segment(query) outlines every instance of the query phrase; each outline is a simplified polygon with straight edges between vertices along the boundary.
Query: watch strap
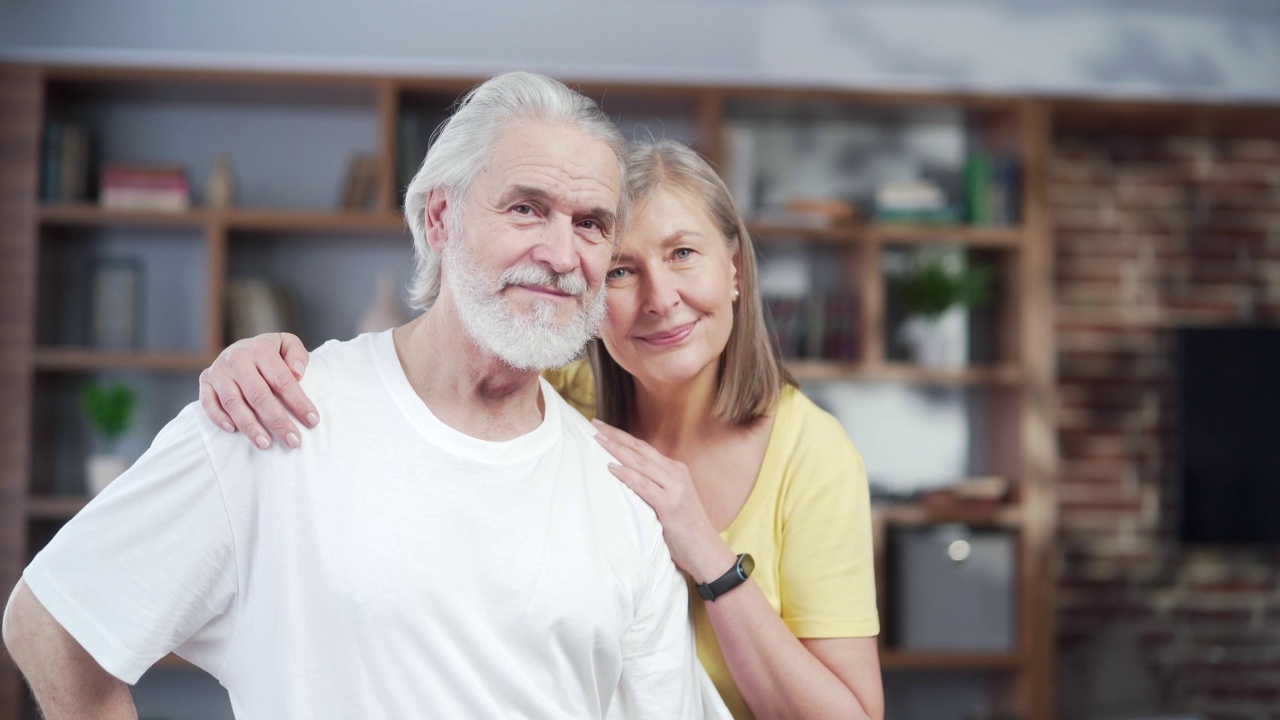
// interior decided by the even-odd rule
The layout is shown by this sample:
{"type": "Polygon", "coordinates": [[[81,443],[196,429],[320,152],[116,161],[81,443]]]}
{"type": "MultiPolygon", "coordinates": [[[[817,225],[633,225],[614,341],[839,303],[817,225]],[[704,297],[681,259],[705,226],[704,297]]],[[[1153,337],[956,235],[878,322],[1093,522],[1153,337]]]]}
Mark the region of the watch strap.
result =
{"type": "Polygon", "coordinates": [[[753,562],[751,556],[745,552],[737,556],[737,561],[728,571],[718,578],[707,583],[700,583],[695,586],[698,595],[707,601],[712,601],[744,583],[750,575],[753,568],[753,562]]]}

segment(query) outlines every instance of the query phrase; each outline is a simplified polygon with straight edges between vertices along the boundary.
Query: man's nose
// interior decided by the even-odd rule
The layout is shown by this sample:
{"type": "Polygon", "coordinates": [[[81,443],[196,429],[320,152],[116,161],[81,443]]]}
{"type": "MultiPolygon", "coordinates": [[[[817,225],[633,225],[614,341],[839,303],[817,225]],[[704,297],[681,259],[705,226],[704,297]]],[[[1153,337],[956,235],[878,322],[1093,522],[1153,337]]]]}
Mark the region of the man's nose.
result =
{"type": "Polygon", "coordinates": [[[572,219],[558,216],[545,226],[538,243],[531,252],[532,259],[558,274],[568,274],[578,269],[579,263],[578,243],[572,219]]]}

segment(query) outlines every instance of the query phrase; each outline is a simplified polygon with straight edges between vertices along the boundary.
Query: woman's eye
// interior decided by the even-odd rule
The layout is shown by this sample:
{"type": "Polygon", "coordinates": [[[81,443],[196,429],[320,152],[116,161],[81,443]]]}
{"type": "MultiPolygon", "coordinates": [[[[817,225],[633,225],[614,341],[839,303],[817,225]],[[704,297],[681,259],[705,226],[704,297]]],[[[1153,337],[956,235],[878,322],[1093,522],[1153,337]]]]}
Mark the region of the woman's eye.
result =
{"type": "Polygon", "coordinates": [[[680,248],[673,252],[674,257],[679,260],[687,259],[692,257],[694,251],[689,248],[680,248]]]}
{"type": "Polygon", "coordinates": [[[628,272],[627,268],[620,267],[616,267],[606,272],[606,280],[615,280],[624,278],[628,272]]]}

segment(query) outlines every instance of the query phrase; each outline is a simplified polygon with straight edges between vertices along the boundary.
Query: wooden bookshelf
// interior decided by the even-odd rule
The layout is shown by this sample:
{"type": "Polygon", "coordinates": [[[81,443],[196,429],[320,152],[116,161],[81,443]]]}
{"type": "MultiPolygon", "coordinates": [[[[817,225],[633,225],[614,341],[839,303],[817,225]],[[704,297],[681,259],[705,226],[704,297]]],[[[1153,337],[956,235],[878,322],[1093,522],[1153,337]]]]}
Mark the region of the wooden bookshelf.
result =
{"type": "MultiPolygon", "coordinates": [[[[222,347],[226,282],[264,265],[309,259],[338,250],[372,252],[363,238],[406,240],[409,235],[398,209],[401,118],[414,111],[439,112],[481,78],[66,66],[0,65],[0,170],[7,191],[0,195],[0,278],[7,303],[0,303],[0,398],[13,419],[0,432],[0,585],[12,586],[29,557],[28,528],[53,526],[75,515],[89,499],[32,494],[32,454],[39,441],[31,420],[43,385],[66,387],[66,375],[126,371],[148,376],[201,371],[222,347]],[[285,107],[298,123],[333,108],[361,114],[364,136],[352,148],[380,158],[377,201],[368,212],[320,208],[337,193],[309,202],[266,202],[220,210],[199,206],[177,213],[107,210],[91,203],[39,203],[42,122],[78,105],[119,101],[144,103],[223,103],[230,107],[285,107]],[[191,271],[189,286],[202,295],[198,312],[204,329],[190,350],[114,352],[60,346],[36,333],[41,299],[59,295],[43,285],[50,249],[76,249],[100,236],[126,236],[139,227],[165,244],[164,230],[181,230],[201,245],[201,267],[191,271]],[[276,242],[297,236],[323,238],[323,242],[276,242]]],[[[955,93],[863,92],[791,88],[589,82],[580,88],[626,116],[680,117],[697,148],[718,164],[728,160],[720,145],[740,108],[815,106],[894,113],[914,107],[947,105],[974,114],[999,113],[1017,126],[1019,156],[1024,166],[1020,223],[1014,226],[926,225],[866,222],[819,228],[757,220],[747,226],[758,244],[768,250],[811,244],[815,255],[838,256],[843,287],[858,296],[858,360],[791,360],[786,365],[801,382],[870,383],[951,389],[992,398],[991,456],[997,474],[1016,479],[1009,503],[988,507],[874,506],[876,541],[882,548],[887,527],[953,524],[1007,530],[1019,537],[1017,649],[1009,653],[921,653],[885,646],[880,659],[886,671],[984,672],[1007,690],[993,704],[1026,720],[1054,717],[1055,637],[1052,563],[1055,514],[1050,495],[1056,457],[1053,424],[1052,259],[1045,196],[1051,105],[1035,99],[955,93]],[[889,252],[926,245],[948,245],[999,258],[1003,293],[993,321],[1000,330],[995,362],[952,370],[922,368],[892,359],[884,260],[889,252]]],[[[15,670],[0,653],[0,717],[14,716],[22,696],[15,670]]],[[[876,581],[887,584],[882,560],[876,581]]]]}

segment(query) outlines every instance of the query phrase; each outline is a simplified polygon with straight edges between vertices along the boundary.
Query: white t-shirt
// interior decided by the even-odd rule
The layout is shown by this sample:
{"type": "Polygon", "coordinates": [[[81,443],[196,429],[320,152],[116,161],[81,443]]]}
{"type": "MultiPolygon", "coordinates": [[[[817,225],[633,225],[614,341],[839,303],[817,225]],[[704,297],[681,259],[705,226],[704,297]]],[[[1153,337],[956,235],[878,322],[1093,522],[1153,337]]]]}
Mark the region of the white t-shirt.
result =
{"type": "Polygon", "coordinates": [[[193,403],[167,425],[139,461],[65,526],[24,572],[24,579],[44,606],[108,672],[130,683],[171,650],[211,673],[227,688],[240,720],[296,718],[679,718],[729,715],[696,658],[685,583],[672,562],[653,511],[611,475],[592,428],[543,381],[544,420],[536,430],[508,442],[484,442],[447,427],[420,401],[403,372],[389,331],[325,345],[313,354],[303,385],[325,420],[295,449],[258,450],[242,436],[223,433],[193,403]]]}

